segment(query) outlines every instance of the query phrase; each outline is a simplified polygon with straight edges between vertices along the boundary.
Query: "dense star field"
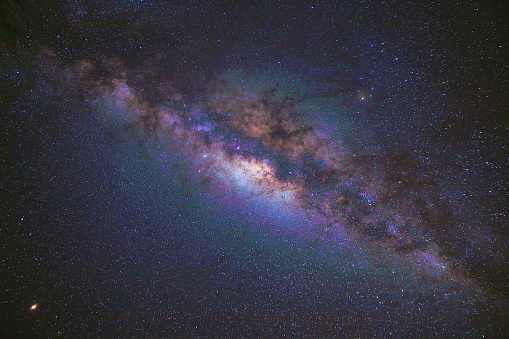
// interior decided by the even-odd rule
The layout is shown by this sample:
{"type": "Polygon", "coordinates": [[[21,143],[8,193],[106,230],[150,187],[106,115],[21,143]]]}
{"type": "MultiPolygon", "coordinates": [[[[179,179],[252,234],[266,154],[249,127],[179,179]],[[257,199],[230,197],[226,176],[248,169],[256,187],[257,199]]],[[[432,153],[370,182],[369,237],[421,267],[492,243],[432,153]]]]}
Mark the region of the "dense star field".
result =
{"type": "Polygon", "coordinates": [[[333,1],[11,1],[0,4],[0,103],[2,110],[2,235],[0,336],[8,338],[61,337],[361,337],[504,337],[509,329],[509,230],[508,226],[509,106],[509,30],[506,7],[489,2],[333,1]]]}

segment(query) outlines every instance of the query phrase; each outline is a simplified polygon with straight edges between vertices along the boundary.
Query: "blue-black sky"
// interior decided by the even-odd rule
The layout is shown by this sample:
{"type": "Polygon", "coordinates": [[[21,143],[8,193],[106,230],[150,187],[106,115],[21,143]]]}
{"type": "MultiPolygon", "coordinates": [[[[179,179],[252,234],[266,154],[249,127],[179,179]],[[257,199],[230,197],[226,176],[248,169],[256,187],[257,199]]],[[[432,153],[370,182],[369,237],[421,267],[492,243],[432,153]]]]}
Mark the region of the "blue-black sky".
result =
{"type": "Polygon", "coordinates": [[[503,337],[509,322],[509,260],[507,212],[509,30],[506,7],[490,1],[433,2],[391,1],[54,1],[9,1],[1,6],[0,102],[2,109],[2,213],[1,336],[6,338],[61,337],[503,337]]]}

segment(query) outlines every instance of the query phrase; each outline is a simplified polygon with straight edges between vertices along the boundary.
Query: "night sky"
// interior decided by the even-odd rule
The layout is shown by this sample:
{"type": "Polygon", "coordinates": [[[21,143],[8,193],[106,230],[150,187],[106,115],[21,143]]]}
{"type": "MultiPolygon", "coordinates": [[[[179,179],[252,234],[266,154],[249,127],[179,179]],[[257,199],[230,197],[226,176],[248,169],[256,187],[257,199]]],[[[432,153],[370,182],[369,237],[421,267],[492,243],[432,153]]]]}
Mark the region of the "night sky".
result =
{"type": "Polygon", "coordinates": [[[2,178],[1,185],[0,338],[91,337],[113,338],[322,337],[389,338],[504,337],[509,329],[509,30],[509,8],[500,1],[289,1],[9,0],[0,5],[0,139],[2,178]]]}

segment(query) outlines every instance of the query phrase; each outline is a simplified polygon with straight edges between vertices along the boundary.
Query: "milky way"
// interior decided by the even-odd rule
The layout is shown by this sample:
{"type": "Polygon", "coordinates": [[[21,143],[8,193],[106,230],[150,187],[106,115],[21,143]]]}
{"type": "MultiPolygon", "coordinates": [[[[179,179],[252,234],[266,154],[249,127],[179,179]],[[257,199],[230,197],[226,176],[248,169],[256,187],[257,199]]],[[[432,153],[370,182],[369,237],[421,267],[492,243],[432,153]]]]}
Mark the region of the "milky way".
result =
{"type": "MultiPolygon", "coordinates": [[[[191,174],[183,174],[201,177],[200,183],[205,186],[221,186],[228,190],[241,189],[253,195],[262,195],[268,199],[277,200],[287,206],[297,207],[306,213],[320,216],[321,225],[314,235],[317,239],[335,238],[339,234],[353,241],[370,244],[403,257],[413,257],[414,268],[439,279],[457,281],[459,290],[487,288],[486,293],[503,293],[506,281],[500,273],[506,271],[498,257],[501,253],[488,254],[501,245],[495,234],[478,228],[454,213],[431,169],[420,161],[402,146],[377,144],[361,147],[337,137],[332,138],[306,120],[313,112],[305,112],[301,105],[317,93],[289,92],[279,89],[279,84],[265,84],[266,88],[250,89],[217,76],[198,82],[199,94],[189,88],[188,80],[176,79],[155,82],[146,74],[140,73],[131,79],[118,61],[106,61],[113,69],[107,78],[95,79],[96,66],[84,60],[65,69],[69,78],[64,87],[78,93],[95,93],[91,98],[97,111],[109,107],[110,112],[102,117],[143,144],[154,139],[170,149],[180,149],[191,174]],[[486,265],[494,266],[487,271],[486,265]]],[[[157,72],[149,67],[138,72],[157,72]]]]}

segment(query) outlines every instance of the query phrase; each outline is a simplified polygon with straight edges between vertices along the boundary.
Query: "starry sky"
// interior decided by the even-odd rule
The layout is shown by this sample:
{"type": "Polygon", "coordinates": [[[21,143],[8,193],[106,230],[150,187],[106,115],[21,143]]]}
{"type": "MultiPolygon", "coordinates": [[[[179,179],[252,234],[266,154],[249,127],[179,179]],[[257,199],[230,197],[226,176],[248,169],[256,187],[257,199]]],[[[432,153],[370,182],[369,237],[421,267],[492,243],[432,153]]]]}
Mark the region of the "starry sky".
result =
{"type": "Polygon", "coordinates": [[[509,325],[509,244],[507,167],[509,163],[509,29],[507,7],[492,1],[151,1],[11,0],[0,5],[0,87],[2,172],[1,215],[0,337],[5,338],[63,337],[170,337],[193,338],[224,337],[369,338],[504,337],[509,325]]]}

